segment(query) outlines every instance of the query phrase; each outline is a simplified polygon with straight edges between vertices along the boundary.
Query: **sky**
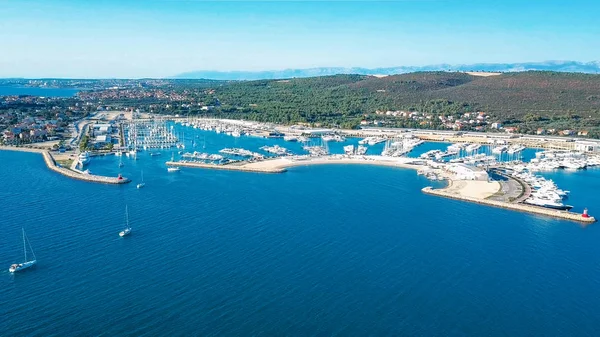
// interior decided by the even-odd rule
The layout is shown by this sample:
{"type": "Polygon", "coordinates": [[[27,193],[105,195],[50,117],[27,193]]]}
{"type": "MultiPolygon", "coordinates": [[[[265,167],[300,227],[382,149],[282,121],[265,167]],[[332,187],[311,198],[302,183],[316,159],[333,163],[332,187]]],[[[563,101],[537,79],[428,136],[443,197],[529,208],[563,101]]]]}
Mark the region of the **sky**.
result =
{"type": "Polygon", "coordinates": [[[481,1],[467,0],[310,1],[297,2],[293,1],[115,0],[0,0],[0,77],[124,78],[165,77],[196,70],[249,71],[320,67],[363,67],[367,68],[440,64],[502,63],[556,60],[594,61],[600,59],[600,26],[597,15],[600,11],[600,1],[506,0],[481,1]]]}

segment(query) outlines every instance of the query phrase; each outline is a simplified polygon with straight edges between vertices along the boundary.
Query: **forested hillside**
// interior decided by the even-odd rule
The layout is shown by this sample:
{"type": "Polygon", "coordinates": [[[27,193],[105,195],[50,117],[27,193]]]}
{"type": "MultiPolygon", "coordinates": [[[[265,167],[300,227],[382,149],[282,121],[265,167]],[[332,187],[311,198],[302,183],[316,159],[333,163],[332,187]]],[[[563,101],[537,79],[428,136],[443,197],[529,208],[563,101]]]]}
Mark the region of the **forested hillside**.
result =
{"type": "MultiPolygon", "coordinates": [[[[518,125],[528,131],[538,127],[550,127],[579,129],[586,128],[593,130],[600,126],[600,75],[532,71],[519,73],[510,73],[493,76],[477,76],[456,72],[422,72],[382,77],[358,75],[340,75],[297,79],[233,82],[216,88],[215,95],[220,101],[222,114],[258,120],[289,123],[294,122],[323,122],[327,124],[338,124],[346,127],[355,125],[363,118],[377,111],[397,110],[418,111],[439,115],[459,115],[467,112],[484,111],[498,121],[511,125],[518,125]]],[[[389,122],[396,126],[419,127],[417,123],[396,118],[389,122]]]]}

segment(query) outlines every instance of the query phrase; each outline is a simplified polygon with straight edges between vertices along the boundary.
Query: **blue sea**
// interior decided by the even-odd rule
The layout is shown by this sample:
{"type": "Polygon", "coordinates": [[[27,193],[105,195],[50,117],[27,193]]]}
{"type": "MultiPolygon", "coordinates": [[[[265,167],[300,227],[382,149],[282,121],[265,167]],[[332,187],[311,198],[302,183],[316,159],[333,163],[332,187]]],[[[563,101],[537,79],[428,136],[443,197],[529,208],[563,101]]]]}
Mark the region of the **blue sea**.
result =
{"type": "Polygon", "coordinates": [[[6,86],[0,85],[0,96],[25,95],[37,96],[48,97],[71,97],[77,94],[81,90],[72,88],[45,88],[35,87],[13,86],[6,86]]]}
{"type": "MultiPolygon", "coordinates": [[[[38,154],[0,151],[0,168],[2,215],[0,222],[0,335],[5,336],[167,336],[380,336],[598,336],[600,304],[600,227],[596,224],[585,227],[575,223],[479,205],[423,194],[419,189],[434,184],[412,170],[358,165],[336,165],[293,168],[282,174],[264,174],[183,168],[180,173],[167,173],[164,162],[172,156],[170,150],[155,158],[143,151],[136,162],[123,156],[125,166],[119,170],[117,156],[94,157],[88,168],[94,173],[114,175],[121,172],[135,182],[121,186],[93,184],[70,179],[48,170],[38,154]],[[33,269],[13,275],[7,271],[10,264],[22,261],[21,227],[25,228],[39,264],[33,269]],[[133,232],[122,239],[117,234],[124,227],[126,204],[133,232]],[[136,190],[143,169],[145,188],[136,190]]],[[[600,215],[600,170],[558,172],[547,174],[562,188],[571,190],[570,204],[600,215]]],[[[187,151],[211,152],[234,145],[254,150],[263,145],[282,141],[186,131],[187,151]]],[[[419,152],[447,144],[424,144],[419,152]]],[[[330,144],[331,152],[341,151],[341,144],[330,144]]]]}

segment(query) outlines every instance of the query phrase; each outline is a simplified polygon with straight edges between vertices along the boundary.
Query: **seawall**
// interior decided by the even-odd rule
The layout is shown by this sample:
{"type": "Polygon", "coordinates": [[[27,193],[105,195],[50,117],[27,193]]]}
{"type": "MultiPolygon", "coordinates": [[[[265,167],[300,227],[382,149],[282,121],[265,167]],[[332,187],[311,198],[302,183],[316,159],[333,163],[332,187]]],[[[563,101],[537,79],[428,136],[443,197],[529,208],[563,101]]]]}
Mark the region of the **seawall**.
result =
{"type": "Polygon", "coordinates": [[[89,182],[109,184],[125,184],[131,182],[131,180],[127,178],[110,177],[88,174],[79,173],[77,172],[57,165],[54,159],[49,151],[42,150],[23,147],[15,147],[1,146],[0,150],[17,151],[22,152],[37,153],[41,154],[47,167],[51,170],[58,173],[71,178],[89,182]]]}
{"type": "Polygon", "coordinates": [[[427,194],[435,195],[449,198],[481,204],[496,207],[525,212],[557,218],[565,220],[574,221],[587,224],[593,223],[597,220],[593,217],[584,217],[580,214],[564,211],[554,210],[536,206],[517,203],[511,203],[485,199],[478,199],[449,193],[441,189],[434,189],[431,187],[426,187],[421,190],[427,194]]]}

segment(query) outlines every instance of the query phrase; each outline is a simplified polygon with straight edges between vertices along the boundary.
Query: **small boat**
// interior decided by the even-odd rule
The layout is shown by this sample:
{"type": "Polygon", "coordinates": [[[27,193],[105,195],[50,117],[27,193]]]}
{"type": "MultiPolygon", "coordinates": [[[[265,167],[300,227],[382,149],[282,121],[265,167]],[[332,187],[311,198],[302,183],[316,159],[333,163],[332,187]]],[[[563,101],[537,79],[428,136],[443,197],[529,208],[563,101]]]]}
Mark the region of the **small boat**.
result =
{"type": "Polygon", "coordinates": [[[119,231],[119,236],[122,237],[123,237],[130,234],[132,229],[131,228],[129,224],[128,211],[127,205],[126,207],[126,225],[125,229],[120,232],[119,231]]]}
{"type": "MultiPolygon", "coordinates": [[[[178,167],[168,167],[167,170],[169,172],[179,172],[180,170],[180,168],[178,167]]],[[[171,158],[171,162],[174,162],[174,153],[171,158]]]]}
{"type": "Polygon", "coordinates": [[[13,264],[9,267],[9,272],[14,273],[31,267],[35,265],[37,262],[35,255],[27,238],[24,229],[22,229],[23,240],[24,252],[24,261],[23,263],[13,264]],[[30,249],[33,256],[33,260],[28,261],[27,258],[27,250],[26,241],[29,246],[30,249]]]}
{"type": "Polygon", "coordinates": [[[143,170],[141,173],[141,182],[136,185],[137,189],[140,189],[144,187],[145,185],[144,181],[143,180],[143,170]]]}
{"type": "Polygon", "coordinates": [[[162,154],[159,152],[154,152],[150,153],[150,156],[159,156],[162,154]]]}

